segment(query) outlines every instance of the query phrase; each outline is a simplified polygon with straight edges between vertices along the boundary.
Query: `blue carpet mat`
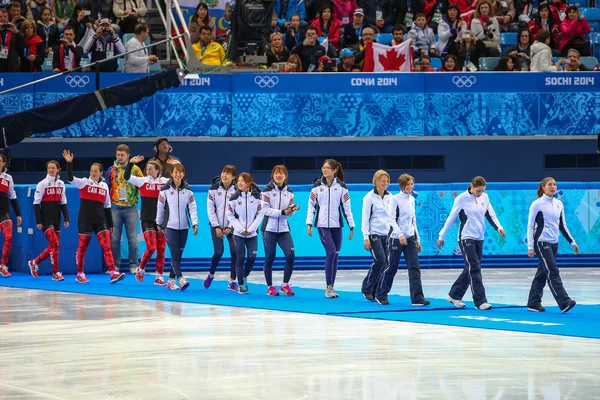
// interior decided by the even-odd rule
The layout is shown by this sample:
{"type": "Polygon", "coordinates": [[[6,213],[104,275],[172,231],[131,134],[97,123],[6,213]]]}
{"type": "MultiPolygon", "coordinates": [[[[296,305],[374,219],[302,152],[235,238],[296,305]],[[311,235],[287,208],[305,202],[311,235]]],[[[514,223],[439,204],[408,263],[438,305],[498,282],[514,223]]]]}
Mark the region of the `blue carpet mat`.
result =
{"type": "Polygon", "coordinates": [[[170,291],[165,288],[153,285],[154,276],[149,274],[143,283],[138,283],[132,275],[127,275],[126,279],[116,284],[110,284],[108,275],[88,275],[89,284],[80,284],[75,281],[74,276],[65,276],[64,282],[53,282],[50,276],[41,276],[35,279],[25,274],[13,274],[12,278],[0,279],[0,286],[16,288],[42,290],[154,300],[225,306],[348,317],[445,325],[489,329],[595,338],[600,338],[600,305],[578,305],[567,314],[562,314],[557,307],[547,307],[546,313],[536,313],[528,312],[526,307],[515,305],[495,305],[491,311],[474,310],[473,303],[466,301],[466,309],[457,309],[443,299],[429,299],[432,305],[425,307],[415,307],[411,306],[409,297],[394,295],[389,296],[390,306],[384,306],[364,300],[361,293],[338,291],[340,299],[325,299],[323,289],[293,287],[296,295],[292,297],[281,295],[276,297],[266,296],[266,284],[249,284],[250,295],[242,295],[226,290],[228,281],[214,281],[210,289],[204,289],[200,279],[190,279],[191,284],[187,291],[170,291]]]}

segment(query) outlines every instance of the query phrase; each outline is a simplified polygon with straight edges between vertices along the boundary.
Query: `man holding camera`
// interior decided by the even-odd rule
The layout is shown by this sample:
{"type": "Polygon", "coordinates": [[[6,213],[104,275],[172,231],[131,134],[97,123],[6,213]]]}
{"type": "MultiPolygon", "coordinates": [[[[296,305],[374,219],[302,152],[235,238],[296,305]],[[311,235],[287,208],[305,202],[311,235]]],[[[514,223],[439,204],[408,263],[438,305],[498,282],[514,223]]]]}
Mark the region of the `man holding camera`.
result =
{"type": "MultiPolygon", "coordinates": [[[[83,45],[82,45],[84,53],[91,51],[91,63],[101,60],[111,58],[118,54],[124,53],[125,49],[120,39],[116,34],[112,27],[109,19],[105,18],[100,20],[98,29],[92,37],[85,40],[83,45]]],[[[118,68],[118,62],[116,58],[114,59],[100,64],[99,68],[100,72],[116,72],[118,68]]]]}
{"type": "Polygon", "coordinates": [[[304,41],[293,48],[292,54],[297,54],[301,60],[303,72],[317,72],[319,65],[318,61],[324,56],[328,56],[328,51],[333,58],[332,50],[333,46],[331,46],[326,50],[318,41],[318,36],[317,29],[313,26],[309,26],[306,30],[306,37],[304,41]]]}
{"type": "Polygon", "coordinates": [[[10,23],[8,13],[5,8],[0,8],[0,72],[20,72],[20,62],[19,55],[22,53],[25,46],[25,41],[23,35],[18,30],[14,23],[10,23]]]}
{"type": "Polygon", "coordinates": [[[64,28],[63,34],[63,38],[60,39],[60,43],[53,51],[53,72],[61,72],[70,71],[80,66],[80,62],[83,54],[82,48],[77,46],[74,41],[75,37],[75,32],[73,27],[69,25],[64,28]]]}

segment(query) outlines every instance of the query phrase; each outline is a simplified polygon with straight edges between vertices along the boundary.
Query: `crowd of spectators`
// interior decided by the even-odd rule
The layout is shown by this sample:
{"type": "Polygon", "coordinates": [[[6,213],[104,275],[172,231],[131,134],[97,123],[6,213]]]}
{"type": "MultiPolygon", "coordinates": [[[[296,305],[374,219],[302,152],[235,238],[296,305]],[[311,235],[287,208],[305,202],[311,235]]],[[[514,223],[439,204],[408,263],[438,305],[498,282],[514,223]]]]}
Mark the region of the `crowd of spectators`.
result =
{"type": "MultiPolygon", "coordinates": [[[[145,21],[147,10],[144,0],[43,0],[0,0],[0,72],[40,72],[45,59],[52,60],[52,70],[63,72],[79,67],[84,54],[93,62],[113,57],[126,51],[126,47],[121,40],[123,34],[132,34],[131,44],[127,43],[129,50],[141,49],[137,52],[126,56],[123,70],[131,72],[148,72],[150,65],[158,61],[157,57],[150,54],[139,45],[146,40],[149,34],[149,29],[145,21]]],[[[118,68],[117,59],[100,64],[100,70],[104,72],[115,72],[118,68]]]]}
{"type": "Polygon", "coordinates": [[[504,71],[525,71],[586,70],[580,62],[580,56],[590,56],[590,43],[586,36],[592,29],[575,5],[566,5],[565,0],[554,0],[550,3],[535,0],[412,0],[357,0],[310,1],[276,0],[271,29],[268,33],[268,66],[295,73],[301,67],[303,72],[356,72],[363,68],[365,42],[374,41],[381,33],[392,33],[393,41],[381,44],[393,46],[410,40],[413,53],[413,71],[435,71],[431,67],[431,58],[439,58],[442,66],[439,71],[479,70],[481,57],[501,57],[497,69],[504,71]],[[499,43],[501,33],[514,32],[518,38],[516,45],[503,51],[499,43]]]}
{"type": "MultiPolygon", "coordinates": [[[[410,40],[414,58],[413,71],[432,71],[431,58],[440,58],[441,71],[479,70],[481,57],[501,57],[496,70],[509,71],[587,70],[580,62],[581,56],[590,56],[590,43],[586,36],[592,29],[575,5],[566,5],[565,0],[552,0],[550,4],[536,0],[276,0],[270,29],[266,33],[267,65],[285,72],[360,72],[364,63],[366,43],[375,41],[379,34],[391,34],[392,40],[382,44],[393,46],[410,40]],[[517,44],[503,52],[499,43],[500,35],[505,32],[517,32],[517,44]]],[[[83,56],[93,62],[138,49],[136,53],[126,56],[123,68],[124,72],[146,72],[158,59],[142,47],[150,32],[145,20],[147,9],[143,0],[0,0],[0,72],[40,72],[45,59],[52,59],[52,70],[63,72],[79,67],[83,56]],[[125,46],[121,38],[125,33],[134,35],[125,46]]],[[[210,16],[208,5],[201,1],[188,21],[194,56],[205,65],[222,65],[226,60],[225,37],[217,38],[215,19],[210,16]]],[[[117,59],[101,64],[100,71],[113,72],[118,70],[117,59]]]]}

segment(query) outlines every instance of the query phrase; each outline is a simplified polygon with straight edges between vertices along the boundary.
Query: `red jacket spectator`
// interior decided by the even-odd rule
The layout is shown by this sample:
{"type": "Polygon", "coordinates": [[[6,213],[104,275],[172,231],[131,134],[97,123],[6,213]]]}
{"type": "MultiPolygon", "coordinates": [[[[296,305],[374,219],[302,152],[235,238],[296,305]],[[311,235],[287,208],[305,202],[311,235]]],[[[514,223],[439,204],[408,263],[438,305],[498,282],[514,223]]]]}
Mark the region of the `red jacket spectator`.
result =
{"type": "Polygon", "coordinates": [[[447,3],[451,4],[455,4],[458,8],[461,15],[470,12],[474,11],[474,6],[476,2],[477,1],[471,0],[451,0],[447,3]]]}
{"type": "Polygon", "coordinates": [[[337,21],[333,17],[330,21],[330,25],[327,34],[324,34],[322,29],[321,18],[317,18],[310,24],[317,29],[317,33],[319,37],[327,37],[329,44],[334,46],[339,52],[340,49],[340,26],[337,21]]]}
{"type": "Polygon", "coordinates": [[[356,0],[333,0],[333,18],[335,19],[339,26],[352,22],[353,18],[354,11],[357,7],[357,3],[356,0]]]}
{"type": "Polygon", "coordinates": [[[592,31],[586,19],[582,17],[580,19],[576,19],[570,20],[566,19],[560,24],[562,34],[558,49],[561,53],[563,49],[569,42],[574,39],[580,38],[585,41],[584,35],[592,31]]]}
{"type": "Polygon", "coordinates": [[[560,24],[563,20],[566,20],[566,13],[568,6],[565,1],[561,0],[557,0],[559,1],[553,1],[551,6],[550,7],[554,21],[555,21],[560,24]],[[559,18],[561,17],[561,14],[563,18],[559,18]]]}
{"type": "MultiPolygon", "coordinates": [[[[550,30],[552,37],[550,47],[555,48],[558,44],[560,42],[559,35],[560,28],[558,23],[554,23],[548,27],[550,29],[543,29],[537,19],[532,19],[528,25],[528,29],[532,37],[532,42],[537,40],[537,35],[539,31],[544,30],[550,30]]],[[[548,20],[548,24],[552,23],[553,21],[548,20]]]]}

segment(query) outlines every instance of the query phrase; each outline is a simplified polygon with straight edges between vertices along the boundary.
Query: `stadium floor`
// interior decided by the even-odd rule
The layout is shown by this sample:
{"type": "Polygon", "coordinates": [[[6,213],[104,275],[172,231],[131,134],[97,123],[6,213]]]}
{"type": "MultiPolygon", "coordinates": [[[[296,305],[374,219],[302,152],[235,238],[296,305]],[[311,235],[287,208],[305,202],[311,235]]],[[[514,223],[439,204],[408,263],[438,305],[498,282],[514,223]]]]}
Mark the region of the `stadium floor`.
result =
{"type": "MultiPolygon", "coordinates": [[[[361,303],[346,315],[356,318],[184,303],[168,300],[147,300],[1,287],[0,292],[0,322],[3,341],[3,378],[0,382],[0,398],[83,398],[258,399],[276,397],[296,399],[415,398],[587,398],[600,398],[600,348],[598,340],[570,336],[501,331],[478,320],[481,311],[465,310],[462,316],[475,315],[474,319],[462,318],[478,328],[435,325],[436,314],[459,314],[451,310],[420,312],[378,313],[421,316],[412,322],[369,319],[381,317],[361,303]]],[[[582,324],[599,319],[600,289],[599,272],[593,269],[563,269],[562,276],[569,294],[579,303],[570,314],[560,314],[550,306],[544,318],[552,317],[556,323],[580,319],[582,324]]],[[[491,304],[524,304],[534,269],[485,269],[483,275],[491,304]]],[[[443,299],[459,270],[423,270],[424,292],[429,299],[443,299]]],[[[358,292],[365,271],[340,271],[335,289],[358,292]]],[[[294,286],[323,289],[323,271],[298,271],[293,279],[294,286]]],[[[518,321],[539,321],[541,314],[527,313],[521,308],[495,309],[493,319],[500,313],[515,313],[518,321]]],[[[393,293],[400,296],[408,295],[406,271],[399,271],[393,293]]],[[[256,290],[249,296],[234,296],[264,301],[265,294],[256,290]]],[[[263,283],[261,271],[255,271],[249,280],[263,283]]],[[[544,305],[555,306],[547,289],[544,305]]],[[[575,327],[576,336],[587,336],[575,327]]],[[[433,302],[436,307],[444,308],[442,302],[433,302]]],[[[533,325],[522,323],[530,332],[533,325]]],[[[275,283],[280,279],[280,273],[275,273],[275,283]]],[[[201,279],[205,274],[190,274],[201,279]]],[[[226,278],[222,271],[217,278],[226,278]]]]}

